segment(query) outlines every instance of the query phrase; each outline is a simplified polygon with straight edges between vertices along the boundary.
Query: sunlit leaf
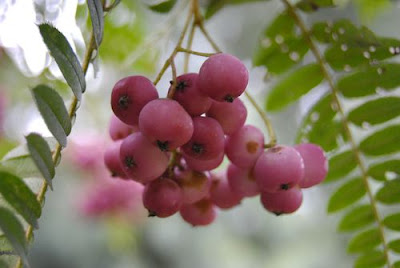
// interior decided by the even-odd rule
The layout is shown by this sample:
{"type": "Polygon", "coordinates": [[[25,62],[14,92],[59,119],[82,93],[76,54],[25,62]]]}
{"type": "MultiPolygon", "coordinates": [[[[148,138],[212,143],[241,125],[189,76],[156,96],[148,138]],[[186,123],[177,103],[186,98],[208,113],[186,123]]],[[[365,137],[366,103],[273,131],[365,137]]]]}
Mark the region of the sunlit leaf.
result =
{"type": "Polygon", "coordinates": [[[22,180],[22,179],[14,175],[4,171],[0,171],[0,193],[3,197],[17,212],[21,214],[26,221],[31,225],[36,228],[38,228],[37,220],[41,214],[41,206],[37,200],[35,195],[29,188],[22,180]]]}
{"type": "Polygon", "coordinates": [[[28,148],[33,160],[51,188],[52,186],[52,179],[55,174],[55,170],[51,152],[48,143],[40,135],[35,133],[31,133],[26,137],[28,148]]]}
{"type": "Polygon", "coordinates": [[[346,214],[341,220],[338,226],[338,230],[341,231],[352,231],[368,225],[374,222],[374,216],[373,211],[371,205],[362,205],[353,209],[346,213],[346,214]]]}
{"type": "Polygon", "coordinates": [[[361,142],[359,147],[362,152],[368,155],[376,156],[388,154],[396,152],[400,150],[400,125],[393,125],[381,130],[376,132],[365,139],[361,142]]]}
{"type": "Polygon", "coordinates": [[[328,174],[324,182],[329,182],[337,180],[342,178],[356,168],[357,164],[356,157],[355,159],[354,152],[349,150],[336,155],[329,159],[329,169],[328,174]]]}
{"type": "Polygon", "coordinates": [[[393,251],[397,253],[400,253],[400,239],[395,240],[391,241],[388,243],[388,247],[393,251]]]}
{"type": "Polygon", "coordinates": [[[50,51],[51,54],[54,58],[64,77],[77,99],[80,100],[81,98],[81,94],[85,91],[86,87],[85,77],[82,68],[76,55],[73,51],[67,40],[63,34],[50,24],[45,23],[39,25],[40,32],[42,36],[45,43],[50,51]]]}
{"type": "Polygon", "coordinates": [[[93,31],[95,39],[96,46],[97,48],[99,47],[101,43],[103,38],[104,22],[103,6],[101,0],[88,0],[87,3],[88,6],[91,19],[93,31]]]}
{"type": "Polygon", "coordinates": [[[392,90],[400,86],[400,64],[389,63],[373,66],[368,66],[368,68],[346,76],[339,80],[337,84],[338,90],[346,97],[350,98],[355,97],[359,97],[373,94],[377,94],[377,90],[392,90]]]}
{"type": "Polygon", "coordinates": [[[357,258],[355,262],[354,268],[375,268],[382,267],[386,262],[385,258],[384,253],[380,251],[375,250],[373,251],[369,251],[357,258]]]}
{"type": "Polygon", "coordinates": [[[297,100],[302,96],[307,93],[312,89],[323,81],[323,75],[320,66],[317,64],[309,64],[298,69],[291,73],[272,88],[270,93],[267,99],[266,108],[271,111],[276,111],[281,109],[293,102],[297,100]],[[299,83],[300,79],[303,82],[299,83]]]}
{"type": "Polygon", "coordinates": [[[21,224],[18,219],[14,216],[12,212],[7,209],[0,207],[0,228],[3,232],[6,238],[8,239],[16,253],[20,255],[26,266],[30,267],[27,260],[27,243],[24,230],[21,224]]]}
{"type": "Polygon", "coordinates": [[[32,89],[33,95],[38,108],[44,120],[50,131],[61,145],[65,147],[67,143],[67,135],[69,135],[71,131],[71,121],[63,100],[57,92],[51,88],[45,85],[39,85],[32,89]]]}
{"type": "Polygon", "coordinates": [[[302,0],[296,4],[296,7],[306,12],[313,12],[325,7],[333,7],[334,5],[334,1],[332,0],[302,0]]]}
{"type": "Polygon", "coordinates": [[[375,164],[371,166],[368,172],[369,175],[376,180],[380,181],[384,181],[387,179],[386,176],[387,172],[393,172],[397,174],[400,174],[400,160],[389,160],[384,162],[375,164]]]}
{"type": "Polygon", "coordinates": [[[152,11],[160,13],[166,13],[170,11],[174,6],[176,4],[176,0],[167,0],[154,5],[149,5],[149,7],[152,11]]]}
{"type": "Polygon", "coordinates": [[[372,249],[381,243],[379,229],[376,228],[365,231],[364,231],[358,234],[351,239],[348,245],[347,252],[352,253],[360,252],[372,249]]]}
{"type": "Polygon", "coordinates": [[[20,156],[7,159],[0,162],[0,166],[2,170],[6,170],[20,177],[34,177],[41,176],[41,174],[37,167],[33,161],[30,155],[22,155],[24,156],[20,156]]]}
{"type": "Polygon", "coordinates": [[[376,199],[382,203],[387,204],[393,204],[400,203],[400,179],[396,179],[389,181],[385,182],[385,185],[381,188],[378,191],[376,195],[376,199]]]}
{"type": "Polygon", "coordinates": [[[366,102],[351,111],[348,116],[348,120],[359,126],[363,126],[363,123],[367,123],[373,125],[385,122],[396,117],[400,115],[400,98],[396,97],[385,97],[366,102]]]}
{"type": "Polygon", "coordinates": [[[396,231],[400,231],[400,213],[396,213],[398,214],[393,214],[386,217],[385,218],[383,222],[384,225],[388,228],[396,231]]]}
{"type": "Polygon", "coordinates": [[[336,191],[330,198],[327,209],[328,213],[335,212],[344,208],[350,205],[358,200],[365,195],[365,187],[362,178],[356,178],[348,181],[344,184],[339,187],[336,191]]]}

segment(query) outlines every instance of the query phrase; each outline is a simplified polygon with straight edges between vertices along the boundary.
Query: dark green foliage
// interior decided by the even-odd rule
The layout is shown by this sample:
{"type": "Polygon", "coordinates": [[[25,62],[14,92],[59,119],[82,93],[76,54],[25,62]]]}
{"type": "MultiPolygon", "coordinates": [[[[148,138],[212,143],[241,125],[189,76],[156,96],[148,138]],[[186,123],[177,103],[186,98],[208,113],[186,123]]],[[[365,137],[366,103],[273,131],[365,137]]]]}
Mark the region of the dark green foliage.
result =
{"type": "Polygon", "coordinates": [[[88,6],[91,19],[93,31],[95,39],[96,46],[97,48],[99,47],[101,43],[103,38],[104,24],[104,14],[103,10],[102,1],[100,0],[88,0],[87,3],[88,6]]]}
{"type": "Polygon", "coordinates": [[[170,11],[174,6],[176,4],[176,0],[169,0],[161,2],[159,4],[151,5],[149,7],[152,11],[160,13],[166,13],[170,11]]]}

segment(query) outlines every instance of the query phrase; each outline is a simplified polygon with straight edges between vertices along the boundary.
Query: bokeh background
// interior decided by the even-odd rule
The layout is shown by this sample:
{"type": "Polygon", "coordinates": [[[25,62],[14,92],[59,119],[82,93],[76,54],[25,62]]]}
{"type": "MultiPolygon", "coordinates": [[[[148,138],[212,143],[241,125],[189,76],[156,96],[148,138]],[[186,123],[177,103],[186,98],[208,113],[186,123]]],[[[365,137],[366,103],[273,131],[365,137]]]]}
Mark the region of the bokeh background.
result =
{"type": "MultiPolygon", "coordinates": [[[[88,86],[76,118],[75,124],[53,182],[54,191],[47,192],[39,229],[35,234],[29,257],[34,268],[110,268],[137,267],[192,268],[209,267],[250,268],[254,267],[279,268],[351,268],[354,257],[346,254],[348,235],[337,233],[338,215],[327,215],[326,206],[331,190],[328,184],[305,190],[303,206],[293,215],[276,217],[263,209],[258,198],[245,199],[240,206],[227,211],[220,211],[215,222],[207,227],[191,227],[177,215],[166,219],[148,218],[140,203],[124,209],[116,208],[110,212],[89,214],[84,208],[87,201],[110,193],[98,194],[107,179],[106,172],[92,172],[102,164],[101,153],[109,142],[108,127],[111,114],[110,101],[111,90],[116,81],[127,75],[141,74],[153,79],[173,48],[183,25],[188,1],[179,1],[170,14],[164,15],[150,12],[145,5],[156,1],[125,0],[106,17],[104,39],[95,64],[90,67],[87,77],[88,86]]],[[[40,83],[50,84],[67,98],[70,94],[55,64],[50,59],[35,24],[49,20],[64,33],[78,54],[82,59],[90,28],[85,0],[0,0],[0,157],[12,147],[24,142],[24,135],[34,131],[50,135],[33,102],[29,89],[40,83]]],[[[264,68],[252,68],[251,59],[259,37],[265,27],[283,7],[279,1],[272,0],[226,7],[205,23],[207,28],[222,50],[235,55],[244,61],[250,72],[249,90],[262,104],[273,78],[269,77],[264,68]]],[[[365,24],[379,35],[400,38],[400,4],[396,1],[377,0],[341,1],[336,9],[323,10],[305,18],[308,22],[346,17],[358,24],[365,24]]],[[[279,143],[292,145],[302,115],[319,94],[317,88],[316,93],[281,112],[269,115],[277,132],[279,143]]],[[[213,51],[198,31],[192,49],[205,52],[213,51]]],[[[254,124],[265,130],[258,116],[246,99],[242,98],[249,110],[248,123],[254,124]]],[[[165,96],[172,76],[168,70],[157,87],[161,96],[165,96]]],[[[190,71],[197,72],[204,58],[191,56],[190,71]]],[[[183,59],[179,56],[176,62],[178,73],[182,71],[183,59]]]]}

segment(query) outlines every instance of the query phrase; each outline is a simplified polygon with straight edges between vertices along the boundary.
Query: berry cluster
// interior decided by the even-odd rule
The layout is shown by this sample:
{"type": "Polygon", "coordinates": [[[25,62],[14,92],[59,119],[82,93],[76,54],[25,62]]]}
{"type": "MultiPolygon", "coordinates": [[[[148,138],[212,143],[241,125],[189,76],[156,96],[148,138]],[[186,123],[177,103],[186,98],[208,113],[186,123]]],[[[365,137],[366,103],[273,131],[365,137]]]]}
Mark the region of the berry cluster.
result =
{"type": "Polygon", "coordinates": [[[216,208],[229,209],[239,204],[243,198],[261,194],[261,202],[266,209],[276,214],[294,212],[302,203],[302,193],[300,189],[312,186],[323,180],[327,171],[327,163],[323,152],[318,146],[311,144],[303,144],[293,147],[279,145],[264,151],[264,135],[257,127],[245,124],[247,113],[246,107],[238,97],[245,91],[248,81],[248,71],[242,62],[232,55],[220,53],[210,57],[202,64],[199,73],[189,73],[178,76],[169,89],[171,98],[159,98],[156,88],[145,76],[132,76],[124,78],[116,83],[112,91],[111,104],[114,114],[110,126],[110,136],[116,142],[105,152],[105,164],[114,176],[137,181],[145,185],[143,196],[143,204],[152,216],[167,217],[179,212],[184,220],[193,225],[208,225],[216,218],[216,208]],[[218,173],[213,170],[221,164],[225,155],[230,161],[227,171],[218,173]]]}

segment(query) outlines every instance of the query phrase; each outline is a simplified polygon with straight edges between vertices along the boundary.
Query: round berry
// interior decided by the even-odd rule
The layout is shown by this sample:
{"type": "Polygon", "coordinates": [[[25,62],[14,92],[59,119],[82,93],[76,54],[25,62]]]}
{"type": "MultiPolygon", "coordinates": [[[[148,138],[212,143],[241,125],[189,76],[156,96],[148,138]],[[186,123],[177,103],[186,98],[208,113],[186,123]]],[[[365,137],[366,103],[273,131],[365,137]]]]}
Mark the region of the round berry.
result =
{"type": "Polygon", "coordinates": [[[123,139],[132,133],[138,131],[138,127],[134,126],[128,125],[123,122],[117,117],[113,114],[111,117],[109,127],[109,134],[112,140],[116,141],[119,140],[123,139]]]}
{"type": "Polygon", "coordinates": [[[157,100],[150,101],[142,110],[139,116],[139,129],[151,142],[159,147],[163,151],[170,151],[188,142],[193,133],[193,122],[191,117],[177,101],[168,99],[155,99],[157,100]]]}
{"type": "Polygon", "coordinates": [[[238,167],[231,163],[228,167],[227,173],[227,177],[229,185],[233,192],[242,197],[251,197],[256,195],[260,193],[260,190],[252,173],[252,169],[243,169],[238,167]]]}
{"type": "Polygon", "coordinates": [[[208,195],[210,186],[211,185],[211,181],[209,177],[206,173],[194,171],[189,169],[181,170],[176,170],[174,179],[178,184],[181,188],[183,193],[183,204],[191,204],[196,202],[202,199],[208,195]]]}
{"type": "Polygon", "coordinates": [[[200,91],[197,86],[197,82],[198,74],[196,73],[187,73],[177,77],[177,84],[175,92],[173,99],[179,102],[191,116],[198,116],[208,111],[211,105],[212,100],[207,96],[200,91]]]}
{"type": "Polygon", "coordinates": [[[224,156],[224,152],[222,152],[215,158],[214,158],[207,160],[200,160],[192,157],[188,155],[184,155],[183,157],[187,166],[191,169],[193,170],[200,171],[208,171],[216,168],[223,162],[224,156]]]}
{"type": "Polygon", "coordinates": [[[218,157],[224,150],[224,134],[222,129],[218,122],[215,119],[206,117],[193,117],[193,124],[194,128],[193,135],[189,141],[182,148],[184,155],[187,155],[195,159],[204,160],[209,160],[218,157]]]}
{"type": "Polygon", "coordinates": [[[305,143],[301,144],[294,146],[294,147],[300,154],[303,159],[304,163],[304,177],[299,183],[300,188],[308,188],[317,184],[323,181],[327,174],[328,170],[328,162],[321,147],[314,144],[305,143]]]}
{"type": "Polygon", "coordinates": [[[253,167],[258,158],[262,153],[264,149],[264,136],[262,132],[257,128],[251,125],[245,125],[238,131],[232,135],[226,138],[225,149],[226,154],[230,161],[237,166],[243,168],[249,168],[253,167]]]}
{"type": "Polygon", "coordinates": [[[137,132],[130,135],[123,140],[120,150],[120,158],[123,169],[130,178],[142,183],[146,183],[155,179],[162,175],[167,168],[169,160],[168,156],[154,145],[149,142],[146,137],[143,136],[141,132],[137,132]]]}
{"type": "Polygon", "coordinates": [[[245,106],[241,100],[238,98],[231,103],[229,102],[221,102],[213,101],[211,106],[206,115],[215,119],[219,122],[223,130],[226,135],[231,135],[238,131],[244,124],[246,120],[247,114],[247,110],[245,106]]]}
{"type": "Polygon", "coordinates": [[[234,99],[243,93],[247,86],[249,74],[247,69],[243,63],[237,58],[229,54],[219,53],[208,58],[202,65],[199,72],[198,83],[199,88],[204,94],[217,101],[222,101],[233,102],[234,99]]]}
{"type": "Polygon", "coordinates": [[[112,109],[114,113],[120,120],[129,125],[137,125],[138,121],[139,114],[143,107],[150,101],[158,98],[158,93],[155,87],[149,79],[143,76],[129,76],[118,81],[115,85],[112,91],[111,102],[112,109]]]}
{"type": "Polygon", "coordinates": [[[222,209],[228,209],[240,204],[242,198],[231,190],[225,174],[218,174],[212,173],[211,178],[212,182],[210,190],[210,198],[213,203],[218,207],[222,209]]]}
{"type": "Polygon", "coordinates": [[[178,212],[182,205],[183,198],[181,189],[178,184],[171,179],[161,177],[151,182],[146,185],[143,194],[143,205],[147,208],[149,212],[149,216],[155,216],[163,218],[168,217],[178,212]]]}
{"type": "Polygon", "coordinates": [[[258,185],[263,192],[274,192],[287,190],[298,184],[304,178],[304,163],[299,153],[292,147],[281,145],[279,145],[271,148],[262,154],[259,157],[254,167],[253,173],[258,185]]]}
{"type": "Polygon", "coordinates": [[[217,210],[213,203],[208,199],[205,198],[195,203],[183,205],[180,210],[180,214],[183,220],[187,222],[193,226],[203,226],[211,224],[216,218],[217,210]]]}
{"type": "Polygon", "coordinates": [[[111,172],[111,176],[114,177],[127,178],[127,175],[125,174],[123,166],[121,165],[120,156],[120,149],[122,142],[121,140],[111,144],[105,151],[104,156],[104,161],[105,165],[110,172],[111,172]]]}
{"type": "Polygon", "coordinates": [[[292,213],[296,211],[300,207],[302,203],[303,197],[301,189],[296,187],[287,191],[272,193],[265,192],[261,193],[261,202],[265,209],[277,215],[292,213]]]}

